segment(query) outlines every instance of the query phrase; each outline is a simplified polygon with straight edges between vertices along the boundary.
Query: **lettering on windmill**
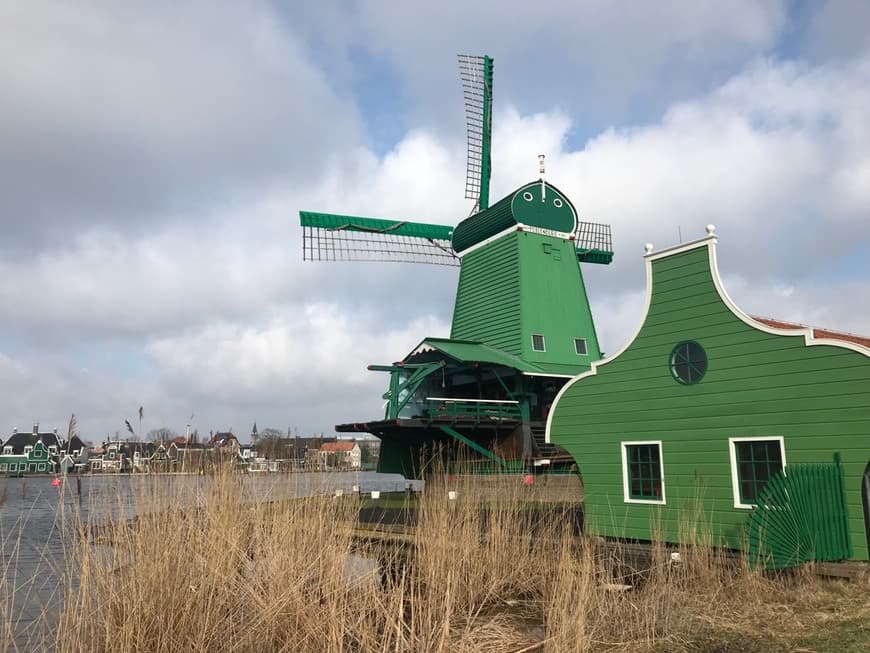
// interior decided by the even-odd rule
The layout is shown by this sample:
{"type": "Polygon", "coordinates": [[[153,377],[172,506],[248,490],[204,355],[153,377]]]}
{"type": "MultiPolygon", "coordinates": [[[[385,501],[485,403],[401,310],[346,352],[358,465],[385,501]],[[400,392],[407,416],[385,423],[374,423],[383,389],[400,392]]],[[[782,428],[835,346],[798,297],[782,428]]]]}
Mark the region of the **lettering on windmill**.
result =
{"type": "Polygon", "coordinates": [[[570,239],[572,237],[571,233],[562,232],[545,228],[523,224],[517,224],[517,230],[548,236],[566,239],[570,239]]]}

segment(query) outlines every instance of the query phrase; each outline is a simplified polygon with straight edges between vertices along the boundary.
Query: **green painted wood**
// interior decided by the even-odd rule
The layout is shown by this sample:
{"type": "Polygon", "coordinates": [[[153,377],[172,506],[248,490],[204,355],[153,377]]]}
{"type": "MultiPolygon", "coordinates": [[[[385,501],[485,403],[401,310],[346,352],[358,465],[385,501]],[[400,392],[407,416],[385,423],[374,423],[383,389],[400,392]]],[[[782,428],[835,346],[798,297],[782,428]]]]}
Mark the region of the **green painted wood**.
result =
{"type": "Polygon", "coordinates": [[[527,226],[531,226],[563,233],[573,234],[577,227],[577,218],[575,209],[566,196],[549,184],[543,184],[544,190],[540,182],[532,182],[518,189],[512,196],[511,207],[512,214],[516,222],[527,226]]]}
{"type": "Polygon", "coordinates": [[[521,335],[515,325],[520,323],[520,261],[517,255],[516,234],[511,234],[463,256],[452,325],[451,340],[463,340],[481,342],[516,356],[522,353],[521,335]]]}
{"type": "Polygon", "coordinates": [[[493,81],[493,59],[486,54],[483,59],[483,74],[484,78],[483,91],[482,122],[480,195],[478,199],[478,204],[481,211],[486,210],[489,205],[489,196],[491,173],[491,152],[493,81]]]}
{"type": "Polygon", "coordinates": [[[513,194],[503,198],[487,209],[479,212],[460,222],[453,231],[452,240],[453,249],[457,252],[462,252],[476,244],[507,229],[516,225],[516,221],[511,213],[511,202],[513,194]]]}
{"type": "Polygon", "coordinates": [[[520,225],[567,234],[573,234],[577,227],[576,210],[566,196],[550,184],[546,184],[546,191],[542,199],[541,182],[530,182],[502,199],[487,210],[483,210],[460,222],[454,230],[452,244],[455,251],[460,253],[512,227],[520,225]]]}
{"type": "Polygon", "coordinates": [[[551,441],[566,448],[575,457],[584,479],[587,526],[594,534],[650,540],[656,535],[673,542],[688,540],[686,526],[701,509],[706,518],[705,525],[718,543],[743,549],[749,510],[734,505],[729,438],[783,436],[787,466],[831,461],[833,451],[841,452],[849,545],[852,559],[869,559],[861,499],[861,478],[870,457],[870,355],[830,344],[807,346],[803,336],[768,334],[741,321],[721,300],[713,282],[707,245],[653,261],[651,299],[648,313],[637,336],[617,358],[598,367],[597,372],[569,386],[552,410],[551,441]],[[624,502],[620,441],[661,439],[667,503],[662,506],[624,502]],[[706,349],[709,365],[703,380],[693,386],[681,385],[672,378],[667,359],[676,342],[693,339],[706,349]]]}
{"type": "Polygon", "coordinates": [[[759,568],[768,569],[779,569],[797,566],[810,561],[821,562],[847,559],[852,555],[849,540],[847,510],[843,487],[843,471],[840,463],[794,464],[773,477],[759,496],[758,505],[749,515],[748,541],[750,563],[759,568]]]}
{"type": "Polygon", "coordinates": [[[300,211],[300,222],[302,227],[311,227],[329,230],[339,230],[378,233],[427,239],[448,241],[452,238],[453,228],[446,225],[420,223],[403,220],[370,218],[318,212],[300,211]]]}
{"type": "Polygon", "coordinates": [[[581,271],[574,255],[572,242],[567,239],[525,231],[509,233],[465,255],[462,262],[451,335],[451,339],[481,342],[513,355],[545,372],[555,374],[575,374],[590,367],[591,362],[600,359],[600,349],[581,271]],[[587,355],[577,355],[573,341],[577,338],[586,339],[587,355]],[[536,351],[533,347],[532,337],[535,333],[544,336],[545,351],[536,351]]]}
{"type": "Polygon", "coordinates": [[[491,451],[468,438],[449,426],[441,425],[440,430],[451,437],[463,443],[475,451],[503,467],[507,466],[507,462],[491,451]]]}
{"type": "Polygon", "coordinates": [[[428,338],[423,341],[422,346],[438,350],[459,362],[484,363],[511,368],[524,372],[543,373],[545,370],[518,357],[497,349],[488,345],[475,342],[437,338],[428,338]]]}

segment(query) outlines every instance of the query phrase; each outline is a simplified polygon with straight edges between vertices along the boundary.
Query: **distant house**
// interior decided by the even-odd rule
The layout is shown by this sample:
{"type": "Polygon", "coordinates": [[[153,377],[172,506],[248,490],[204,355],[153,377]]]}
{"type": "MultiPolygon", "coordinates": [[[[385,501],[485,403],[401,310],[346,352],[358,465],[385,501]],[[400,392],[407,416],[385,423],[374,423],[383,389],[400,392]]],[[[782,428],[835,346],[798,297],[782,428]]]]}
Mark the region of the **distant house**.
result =
{"type": "Polygon", "coordinates": [[[38,422],[30,433],[19,433],[15,428],[9,439],[4,442],[0,456],[0,474],[18,475],[29,474],[50,474],[56,472],[58,455],[61,447],[56,431],[45,433],[40,432],[38,422]]]}
{"type": "Polygon", "coordinates": [[[89,460],[90,471],[94,472],[109,473],[132,472],[150,472],[150,460],[156,447],[153,442],[126,440],[110,440],[104,444],[102,455],[92,456],[89,460]]]}
{"type": "Polygon", "coordinates": [[[73,435],[69,440],[63,443],[59,458],[59,469],[63,474],[74,473],[80,473],[89,469],[89,451],[88,447],[78,435],[73,435]]]}
{"type": "Polygon", "coordinates": [[[359,470],[361,467],[361,450],[359,444],[354,440],[338,440],[338,441],[327,443],[320,448],[321,469],[346,470],[359,470]]]}
{"type": "Polygon", "coordinates": [[[236,436],[230,431],[226,432],[216,432],[206,444],[206,448],[228,450],[234,453],[238,453],[240,449],[240,444],[236,436]]]}
{"type": "Polygon", "coordinates": [[[316,469],[320,467],[320,460],[319,451],[323,444],[336,441],[336,437],[310,436],[297,436],[293,437],[269,438],[260,437],[256,442],[252,442],[248,458],[261,458],[272,461],[281,461],[279,468],[285,471],[298,470],[304,467],[316,469]]]}

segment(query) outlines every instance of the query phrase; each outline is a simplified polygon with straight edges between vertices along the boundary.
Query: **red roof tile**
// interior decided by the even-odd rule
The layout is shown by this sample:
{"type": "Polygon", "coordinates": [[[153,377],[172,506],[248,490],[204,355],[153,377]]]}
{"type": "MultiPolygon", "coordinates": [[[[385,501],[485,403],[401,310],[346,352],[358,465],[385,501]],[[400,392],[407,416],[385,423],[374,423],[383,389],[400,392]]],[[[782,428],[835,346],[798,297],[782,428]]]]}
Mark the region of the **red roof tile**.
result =
{"type": "Polygon", "coordinates": [[[870,348],[870,338],[853,334],[812,327],[805,325],[756,316],[750,316],[755,320],[770,327],[784,329],[795,329],[810,328],[815,339],[830,339],[843,341],[857,344],[865,347],[870,348]]]}
{"type": "Polygon", "coordinates": [[[348,452],[352,451],[355,445],[355,441],[335,441],[337,442],[326,443],[322,445],[321,450],[329,453],[334,452],[348,452]]]}

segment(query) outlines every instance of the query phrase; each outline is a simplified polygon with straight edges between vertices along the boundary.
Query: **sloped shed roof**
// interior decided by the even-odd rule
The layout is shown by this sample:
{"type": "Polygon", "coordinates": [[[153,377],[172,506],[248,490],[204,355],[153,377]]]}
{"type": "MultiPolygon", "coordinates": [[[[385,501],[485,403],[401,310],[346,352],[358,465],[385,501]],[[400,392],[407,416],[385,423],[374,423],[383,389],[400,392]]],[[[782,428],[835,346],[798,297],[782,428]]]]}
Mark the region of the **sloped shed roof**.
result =
{"type": "Polygon", "coordinates": [[[478,342],[429,337],[422,342],[404,359],[432,350],[437,350],[461,362],[476,362],[502,366],[512,368],[526,374],[537,375],[572,375],[585,368],[583,366],[548,364],[544,366],[526,361],[514,355],[482,343],[478,342]]]}

